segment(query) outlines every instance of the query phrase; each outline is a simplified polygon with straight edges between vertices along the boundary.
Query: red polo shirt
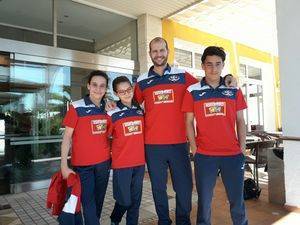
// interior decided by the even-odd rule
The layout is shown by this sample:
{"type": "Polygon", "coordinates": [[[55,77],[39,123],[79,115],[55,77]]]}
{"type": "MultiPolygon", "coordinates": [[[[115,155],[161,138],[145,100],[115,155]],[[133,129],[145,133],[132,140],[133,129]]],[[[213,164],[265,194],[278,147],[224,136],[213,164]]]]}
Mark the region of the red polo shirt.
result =
{"type": "Polygon", "coordinates": [[[240,89],[227,87],[224,85],[222,79],[219,86],[214,89],[206,83],[204,78],[202,81],[190,86],[187,90],[183,100],[182,111],[185,112],[193,112],[196,120],[196,125],[197,137],[196,135],[197,152],[206,155],[218,155],[216,156],[234,155],[239,154],[241,151],[236,132],[236,123],[237,111],[247,108],[243,95],[240,89]]]}
{"type": "Polygon", "coordinates": [[[84,166],[91,165],[103,162],[110,159],[110,150],[108,140],[108,130],[110,126],[109,119],[107,115],[105,109],[104,111],[105,106],[104,102],[101,102],[101,106],[98,107],[92,103],[89,97],[84,97],[86,98],[73,102],[69,109],[63,121],[63,125],[74,129],[72,140],[71,165],[76,166],[84,166]]]}
{"type": "Polygon", "coordinates": [[[144,120],[143,111],[139,108],[141,107],[133,106],[130,108],[126,106],[119,101],[116,109],[108,112],[112,124],[111,131],[113,139],[112,144],[112,168],[116,169],[120,168],[124,168],[138,166],[145,164],[144,135],[144,120]]]}
{"type": "Polygon", "coordinates": [[[135,98],[140,104],[144,102],[145,114],[145,144],[177,144],[186,142],[186,135],[184,119],[184,114],[181,110],[181,107],[184,94],[188,86],[199,81],[188,73],[183,70],[171,67],[168,65],[161,77],[153,71],[153,67],[150,68],[149,72],[139,77],[135,89],[135,98]]]}

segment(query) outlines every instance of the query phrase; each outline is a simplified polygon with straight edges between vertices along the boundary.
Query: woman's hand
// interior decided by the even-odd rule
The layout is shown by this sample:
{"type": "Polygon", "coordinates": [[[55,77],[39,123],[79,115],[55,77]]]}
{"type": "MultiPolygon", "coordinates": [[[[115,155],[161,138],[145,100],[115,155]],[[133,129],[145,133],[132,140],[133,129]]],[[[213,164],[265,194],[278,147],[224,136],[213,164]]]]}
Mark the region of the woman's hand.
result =
{"type": "Polygon", "coordinates": [[[67,166],[62,166],[61,168],[61,172],[64,179],[67,179],[70,174],[75,174],[75,172],[67,166]]]}

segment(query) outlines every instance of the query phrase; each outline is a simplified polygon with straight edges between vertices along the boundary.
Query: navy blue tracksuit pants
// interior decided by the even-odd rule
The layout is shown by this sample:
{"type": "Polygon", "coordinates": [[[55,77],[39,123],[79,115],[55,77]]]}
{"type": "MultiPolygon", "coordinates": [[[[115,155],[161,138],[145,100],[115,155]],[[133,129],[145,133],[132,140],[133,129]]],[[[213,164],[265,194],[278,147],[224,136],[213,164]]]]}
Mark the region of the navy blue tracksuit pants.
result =
{"type": "Polygon", "coordinates": [[[244,168],[244,158],[243,154],[240,154],[232,156],[210,156],[196,153],[194,158],[195,172],[196,185],[198,194],[198,198],[197,225],[211,225],[210,218],[211,220],[211,205],[213,193],[219,169],[222,178],[230,205],[230,209],[231,217],[233,225],[247,225],[248,223],[246,215],[243,194],[244,168]]]}
{"type": "Polygon", "coordinates": [[[111,215],[111,221],[117,224],[121,222],[122,218],[127,210],[126,225],[138,225],[139,209],[141,201],[142,196],[143,180],[145,171],[145,167],[143,164],[142,166],[130,167],[131,168],[113,169],[113,195],[116,202],[113,211],[111,215]]]}
{"type": "Polygon", "coordinates": [[[176,225],[190,225],[191,200],[192,190],[192,177],[191,166],[187,144],[183,143],[184,144],[156,145],[146,145],[146,160],[151,183],[153,196],[156,210],[158,217],[158,225],[170,225],[172,222],[169,216],[169,208],[167,192],[168,168],[169,168],[172,180],[173,188],[176,194],[176,225]]]}
{"type": "Polygon", "coordinates": [[[97,164],[89,166],[78,166],[74,167],[74,171],[79,174],[80,178],[81,186],[81,200],[85,225],[99,225],[100,223],[99,221],[100,219],[102,208],[106,191],[109,177],[110,167],[111,161],[110,160],[97,164]]]}

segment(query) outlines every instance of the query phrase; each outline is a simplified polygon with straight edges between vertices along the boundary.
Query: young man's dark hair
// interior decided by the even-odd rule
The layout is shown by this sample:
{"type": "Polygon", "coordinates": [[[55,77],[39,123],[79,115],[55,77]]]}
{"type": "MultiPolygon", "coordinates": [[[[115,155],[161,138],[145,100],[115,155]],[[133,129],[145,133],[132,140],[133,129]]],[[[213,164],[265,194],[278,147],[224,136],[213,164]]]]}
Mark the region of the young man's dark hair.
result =
{"type": "Polygon", "coordinates": [[[151,51],[151,47],[152,43],[159,42],[164,42],[167,50],[170,50],[168,48],[168,44],[166,40],[164,38],[160,37],[156,37],[150,41],[149,46],[149,51],[151,51]]]}
{"type": "Polygon", "coordinates": [[[108,86],[108,79],[109,81],[108,75],[103,71],[99,70],[95,70],[91,72],[88,77],[88,83],[89,85],[91,81],[94,76],[99,76],[103,77],[106,81],[106,85],[108,86]]]}
{"type": "Polygon", "coordinates": [[[204,63],[205,60],[207,56],[219,56],[222,60],[224,62],[226,58],[226,54],[223,48],[222,47],[214,46],[210,46],[205,49],[201,58],[202,63],[204,63]]]}

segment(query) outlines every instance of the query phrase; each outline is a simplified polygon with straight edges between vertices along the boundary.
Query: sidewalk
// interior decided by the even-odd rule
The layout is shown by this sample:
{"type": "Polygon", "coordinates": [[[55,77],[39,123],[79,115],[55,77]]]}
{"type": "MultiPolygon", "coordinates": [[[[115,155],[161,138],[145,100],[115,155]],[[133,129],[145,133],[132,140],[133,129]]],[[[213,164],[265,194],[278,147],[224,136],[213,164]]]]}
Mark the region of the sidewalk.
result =
{"type": "MultiPolygon", "coordinates": [[[[50,211],[45,208],[46,189],[33,191],[10,195],[0,196],[0,205],[10,204],[11,208],[12,209],[0,210],[0,225],[28,225],[39,224],[37,225],[48,224],[53,225],[57,224],[56,219],[50,215],[50,211]]],[[[296,225],[300,224],[300,209],[288,209],[282,206],[268,203],[267,187],[266,180],[263,176],[260,180],[261,186],[263,188],[261,196],[258,200],[251,200],[246,202],[247,213],[249,218],[249,225],[296,225]]],[[[212,225],[230,225],[231,223],[229,211],[229,207],[221,179],[219,178],[216,185],[212,208],[212,225]]],[[[150,182],[147,174],[144,181],[143,196],[140,212],[140,224],[155,225],[157,224],[157,220],[152,195],[150,182]]],[[[101,219],[101,225],[109,225],[110,223],[109,217],[113,207],[114,203],[112,196],[112,186],[110,181],[109,183],[101,219]]],[[[170,180],[169,182],[168,192],[171,217],[174,223],[175,205],[175,195],[172,189],[170,180]]],[[[197,200],[197,196],[195,188],[192,196],[193,208],[191,216],[192,224],[195,224],[196,218],[197,200]]],[[[125,225],[125,219],[123,219],[121,224],[125,225]]]]}

